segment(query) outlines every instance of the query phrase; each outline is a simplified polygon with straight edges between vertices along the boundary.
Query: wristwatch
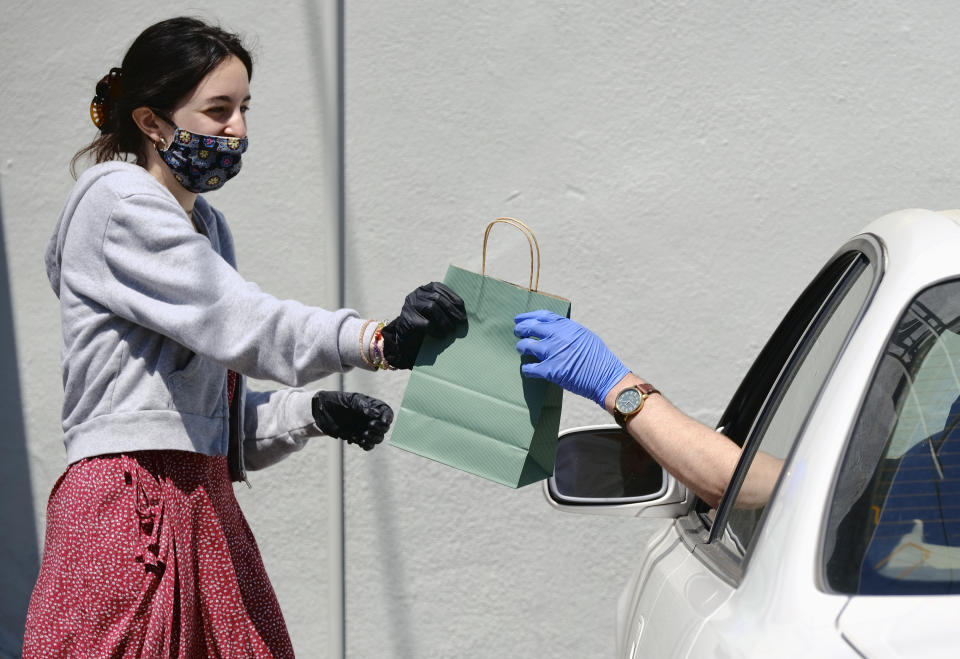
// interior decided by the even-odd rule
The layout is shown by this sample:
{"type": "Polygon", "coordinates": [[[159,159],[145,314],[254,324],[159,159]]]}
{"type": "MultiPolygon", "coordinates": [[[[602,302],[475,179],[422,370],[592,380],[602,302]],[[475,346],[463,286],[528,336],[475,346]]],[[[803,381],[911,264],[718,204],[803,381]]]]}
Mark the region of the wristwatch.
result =
{"type": "Polygon", "coordinates": [[[622,427],[626,427],[627,419],[637,413],[643,408],[646,398],[653,394],[660,393],[654,386],[648,383],[643,383],[628,387],[619,392],[615,399],[614,412],[613,411],[615,421],[622,427]]]}

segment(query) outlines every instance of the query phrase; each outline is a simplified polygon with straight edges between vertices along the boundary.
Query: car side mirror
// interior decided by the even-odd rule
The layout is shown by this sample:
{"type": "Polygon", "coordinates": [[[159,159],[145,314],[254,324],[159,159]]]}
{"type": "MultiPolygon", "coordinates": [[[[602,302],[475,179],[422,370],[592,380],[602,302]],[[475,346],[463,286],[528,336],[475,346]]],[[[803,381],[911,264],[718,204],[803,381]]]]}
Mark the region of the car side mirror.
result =
{"type": "Polygon", "coordinates": [[[569,512],[612,514],[649,517],[672,517],[685,514],[692,504],[692,497],[683,485],[658,464],[627,432],[614,424],[576,428],[561,432],[558,441],[554,474],[544,482],[544,491],[548,500],[554,507],[569,512]]]}

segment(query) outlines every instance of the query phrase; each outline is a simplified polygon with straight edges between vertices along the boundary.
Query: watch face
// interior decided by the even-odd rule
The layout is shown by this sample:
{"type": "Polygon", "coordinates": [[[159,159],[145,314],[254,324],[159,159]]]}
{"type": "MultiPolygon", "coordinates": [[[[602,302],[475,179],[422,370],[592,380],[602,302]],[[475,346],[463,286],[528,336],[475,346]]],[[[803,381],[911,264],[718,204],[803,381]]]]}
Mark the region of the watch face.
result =
{"type": "Polygon", "coordinates": [[[616,399],[615,407],[621,414],[629,414],[635,412],[641,405],[643,401],[643,396],[640,391],[635,388],[631,387],[619,393],[616,399]]]}

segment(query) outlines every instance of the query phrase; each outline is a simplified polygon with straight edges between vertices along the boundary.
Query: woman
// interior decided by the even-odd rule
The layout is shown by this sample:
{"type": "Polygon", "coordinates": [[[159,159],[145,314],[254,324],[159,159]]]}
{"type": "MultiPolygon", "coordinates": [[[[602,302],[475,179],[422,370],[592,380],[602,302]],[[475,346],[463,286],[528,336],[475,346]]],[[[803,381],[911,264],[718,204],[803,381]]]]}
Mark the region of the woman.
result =
{"type": "Polygon", "coordinates": [[[232,240],[225,219],[198,193],[219,188],[237,173],[248,142],[244,117],[250,101],[251,57],[236,36],[192,18],[175,18],[151,26],[133,42],[120,67],[101,79],[90,113],[102,133],[77,155],[92,154],[98,163],[79,176],[45,254],[48,274],[61,303],[65,441],[68,466],[50,494],[43,561],[29,608],[24,656],[293,656],[283,618],[253,538],[234,497],[231,480],[245,479],[245,469],[261,469],[302,448],[309,438],[326,435],[371,449],[380,442],[393,419],[386,403],[357,393],[300,391],[246,392],[244,376],[277,380],[293,387],[351,367],[371,369],[410,368],[426,333],[442,336],[466,319],[462,300],[440,283],[423,285],[408,296],[397,319],[388,324],[359,318],[353,310],[328,311],[270,297],[236,273],[232,240]]]}

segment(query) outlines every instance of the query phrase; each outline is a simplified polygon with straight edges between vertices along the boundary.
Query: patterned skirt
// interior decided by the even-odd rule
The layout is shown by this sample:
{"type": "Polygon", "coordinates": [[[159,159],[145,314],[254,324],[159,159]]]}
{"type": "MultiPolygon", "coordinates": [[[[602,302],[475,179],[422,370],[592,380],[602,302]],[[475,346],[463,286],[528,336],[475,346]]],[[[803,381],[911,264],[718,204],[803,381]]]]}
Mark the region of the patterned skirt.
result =
{"type": "Polygon", "coordinates": [[[225,456],[210,456],[178,451],[146,451],[86,459],[70,465],[55,485],[48,503],[45,544],[39,576],[30,602],[24,641],[24,657],[293,657],[293,653],[283,617],[252,534],[234,496],[225,456]]]}

